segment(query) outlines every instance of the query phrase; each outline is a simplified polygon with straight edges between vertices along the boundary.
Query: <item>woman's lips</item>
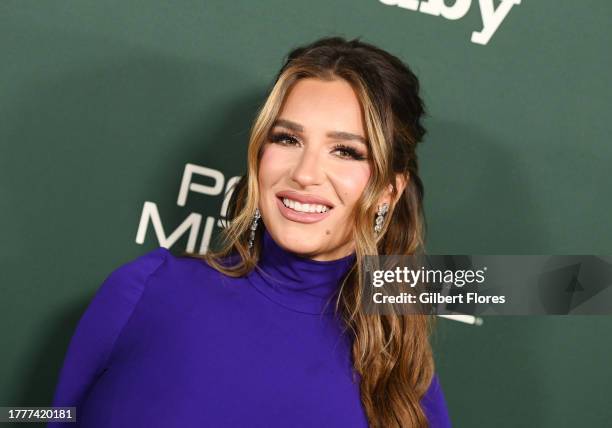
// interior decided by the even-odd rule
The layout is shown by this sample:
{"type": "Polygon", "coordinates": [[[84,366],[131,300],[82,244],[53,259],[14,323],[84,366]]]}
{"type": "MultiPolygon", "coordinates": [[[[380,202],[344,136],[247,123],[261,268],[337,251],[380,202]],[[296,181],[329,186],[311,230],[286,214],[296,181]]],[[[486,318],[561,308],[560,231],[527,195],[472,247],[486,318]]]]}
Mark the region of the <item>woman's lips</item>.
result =
{"type": "Polygon", "coordinates": [[[299,212],[285,206],[280,198],[276,197],[277,204],[282,215],[289,220],[304,223],[314,223],[320,221],[324,219],[330,214],[331,210],[326,211],[321,213],[315,212],[311,213],[299,212]]]}

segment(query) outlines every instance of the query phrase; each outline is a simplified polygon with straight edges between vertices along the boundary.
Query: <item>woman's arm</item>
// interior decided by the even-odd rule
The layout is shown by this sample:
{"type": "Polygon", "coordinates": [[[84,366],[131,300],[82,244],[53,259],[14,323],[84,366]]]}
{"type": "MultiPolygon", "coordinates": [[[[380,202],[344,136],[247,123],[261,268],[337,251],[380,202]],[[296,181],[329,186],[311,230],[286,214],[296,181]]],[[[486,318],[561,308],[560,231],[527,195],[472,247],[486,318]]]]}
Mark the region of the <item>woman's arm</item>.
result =
{"type": "MultiPolygon", "coordinates": [[[[79,321],[66,353],[55,391],[52,406],[76,406],[77,427],[79,418],[79,408],[89,389],[104,371],[115,342],[131,315],[143,292],[148,279],[162,264],[169,253],[167,249],[159,247],[119,267],[110,274],[101,285],[79,321]]],[[[47,427],[62,426],[66,425],[50,423],[47,427]]]]}
{"type": "Polygon", "coordinates": [[[435,374],[428,390],[421,401],[428,419],[430,428],[446,428],[451,427],[451,424],[446,403],[441,386],[439,382],[438,374],[435,374]]]}

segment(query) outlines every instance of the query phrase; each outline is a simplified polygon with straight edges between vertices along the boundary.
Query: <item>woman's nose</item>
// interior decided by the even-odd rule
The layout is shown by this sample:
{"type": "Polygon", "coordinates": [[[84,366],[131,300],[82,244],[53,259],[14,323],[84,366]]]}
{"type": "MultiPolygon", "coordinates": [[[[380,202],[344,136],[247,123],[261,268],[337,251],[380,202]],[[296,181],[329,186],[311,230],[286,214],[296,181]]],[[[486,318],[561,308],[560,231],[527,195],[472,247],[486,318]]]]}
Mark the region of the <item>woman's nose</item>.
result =
{"type": "Polygon", "coordinates": [[[306,147],[301,153],[297,163],[291,174],[291,178],[303,186],[306,186],[316,184],[320,184],[324,175],[321,161],[319,157],[319,153],[312,147],[306,147]]]}

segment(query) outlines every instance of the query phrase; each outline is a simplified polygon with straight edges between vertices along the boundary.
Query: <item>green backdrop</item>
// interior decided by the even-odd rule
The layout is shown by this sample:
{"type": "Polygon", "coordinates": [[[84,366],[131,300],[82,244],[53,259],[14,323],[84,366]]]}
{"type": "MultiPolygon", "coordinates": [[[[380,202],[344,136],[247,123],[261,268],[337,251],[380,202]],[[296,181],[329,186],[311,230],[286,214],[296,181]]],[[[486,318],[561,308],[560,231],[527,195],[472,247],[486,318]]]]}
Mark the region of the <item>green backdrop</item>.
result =
{"type": "MultiPolygon", "coordinates": [[[[156,247],[183,223],[198,228],[195,238],[199,249],[205,229],[217,234],[225,188],[232,177],[244,173],[246,142],[251,121],[286,53],[293,47],[326,35],[359,36],[398,55],[410,65],[421,80],[428,110],[426,142],[420,148],[420,159],[425,186],[429,252],[441,254],[611,254],[610,213],[612,209],[610,166],[612,158],[611,81],[612,3],[601,0],[526,0],[513,5],[487,44],[472,42],[472,33],[483,28],[481,10],[494,0],[460,0],[444,15],[460,14],[457,8],[471,6],[459,20],[408,9],[410,2],[351,0],[176,1],[0,0],[0,124],[1,302],[0,405],[49,405],[66,347],[79,318],[102,281],[114,268],[156,247]],[[150,222],[140,241],[136,236],[144,214],[157,214],[164,231],[156,234],[150,222]],[[201,185],[186,192],[182,183],[187,164],[196,165],[192,181],[201,185]]],[[[481,328],[441,319],[434,340],[438,370],[455,427],[492,426],[609,426],[612,417],[611,316],[489,317],[481,328]]],[[[186,233],[170,245],[177,250],[190,245],[186,233]]]]}

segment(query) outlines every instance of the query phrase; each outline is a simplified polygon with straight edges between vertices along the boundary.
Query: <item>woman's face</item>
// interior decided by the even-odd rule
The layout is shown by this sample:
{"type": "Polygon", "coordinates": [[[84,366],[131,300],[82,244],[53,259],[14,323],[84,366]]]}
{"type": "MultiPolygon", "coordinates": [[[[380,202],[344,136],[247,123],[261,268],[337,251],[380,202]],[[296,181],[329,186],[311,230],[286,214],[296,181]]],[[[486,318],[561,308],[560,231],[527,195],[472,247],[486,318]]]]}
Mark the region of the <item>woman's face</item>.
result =
{"type": "Polygon", "coordinates": [[[327,81],[314,78],[299,79],[292,87],[286,97],[263,150],[258,177],[260,192],[259,208],[265,225],[273,239],[282,247],[301,256],[320,261],[333,260],[346,256],[355,249],[351,234],[354,224],[351,214],[368,181],[371,171],[367,158],[369,156],[360,103],[356,94],[348,82],[342,79],[327,81]]]}

